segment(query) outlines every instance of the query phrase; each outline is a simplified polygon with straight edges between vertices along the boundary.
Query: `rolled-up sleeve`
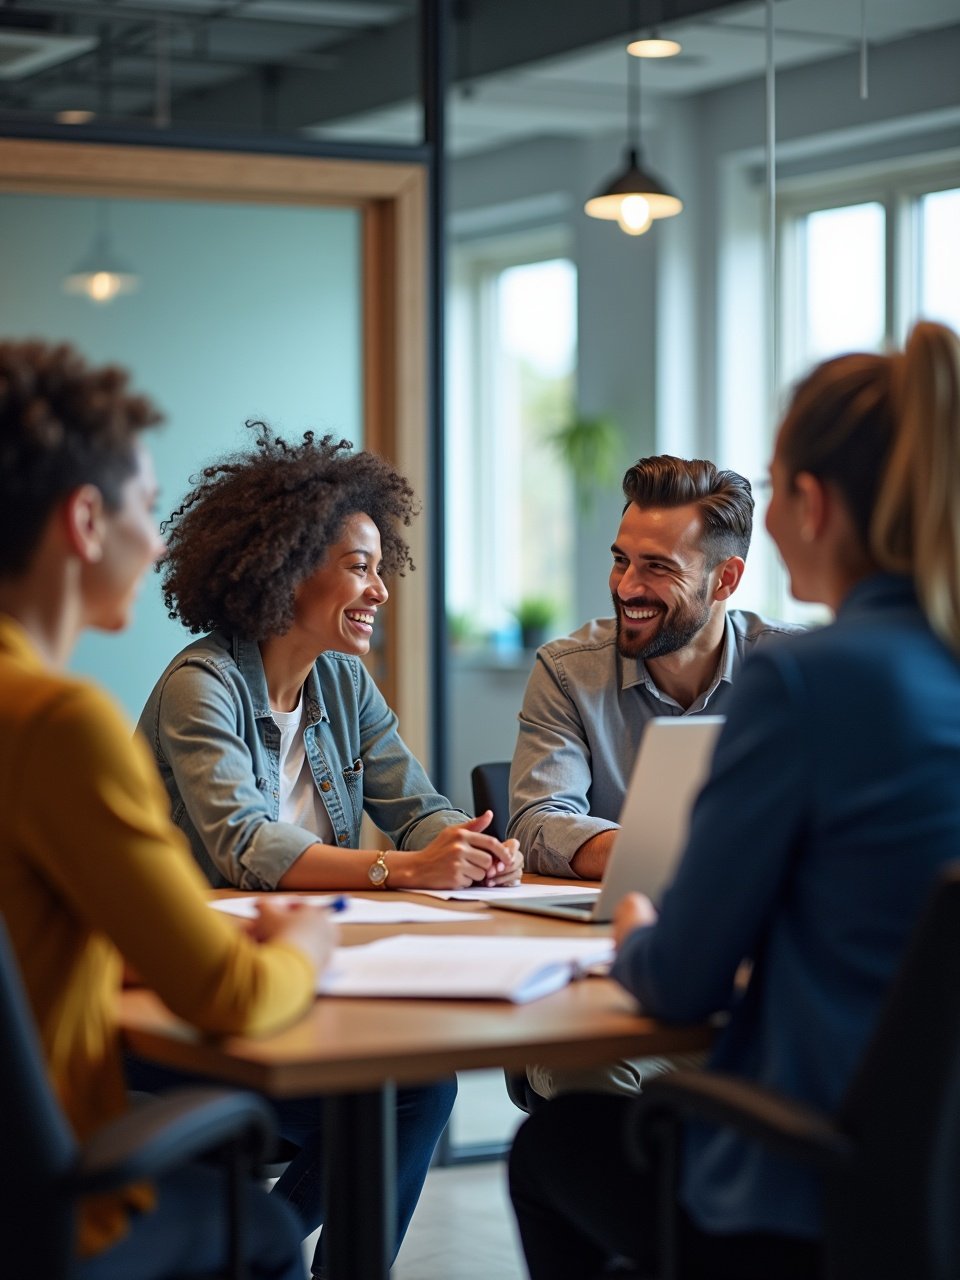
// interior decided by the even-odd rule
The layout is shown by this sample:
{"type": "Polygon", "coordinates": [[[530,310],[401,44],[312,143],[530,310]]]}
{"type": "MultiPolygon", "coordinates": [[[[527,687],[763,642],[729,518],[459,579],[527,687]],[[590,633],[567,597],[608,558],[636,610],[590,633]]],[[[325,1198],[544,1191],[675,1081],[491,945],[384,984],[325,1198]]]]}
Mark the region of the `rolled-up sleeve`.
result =
{"type": "Polygon", "coordinates": [[[552,656],[540,650],[528,682],[519,719],[518,739],[510,776],[510,820],[507,834],[519,840],[527,869],[539,874],[578,878],[570,863],[582,844],[602,831],[616,829],[617,823],[591,814],[592,764],[586,731],[576,704],[564,689],[563,678],[552,656]]]}
{"type": "MultiPolygon", "coordinates": [[[[236,695],[211,662],[186,662],[172,671],[161,690],[157,714],[157,744],[163,764],[171,770],[181,804],[210,863],[229,884],[248,890],[274,890],[284,873],[318,837],[305,829],[276,819],[272,780],[257,776],[250,750],[243,738],[236,695]]],[[[181,823],[176,804],[173,819],[181,823]]]]}

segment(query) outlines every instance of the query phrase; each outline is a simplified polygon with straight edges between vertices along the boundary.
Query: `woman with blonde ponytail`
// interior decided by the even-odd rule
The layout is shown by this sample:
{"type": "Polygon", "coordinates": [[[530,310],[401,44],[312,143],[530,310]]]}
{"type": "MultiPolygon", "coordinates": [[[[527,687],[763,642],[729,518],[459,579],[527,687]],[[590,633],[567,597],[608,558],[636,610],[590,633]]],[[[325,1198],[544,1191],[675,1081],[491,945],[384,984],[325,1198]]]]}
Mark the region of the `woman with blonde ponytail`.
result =
{"type": "MultiPolygon", "coordinates": [[[[637,894],[624,899],[617,912],[614,975],[654,1015],[673,1022],[696,1022],[722,1011],[730,1014],[708,1064],[830,1112],[838,1106],[873,1028],[911,927],[942,868],[960,854],[960,339],[941,324],[917,323],[902,353],[844,355],[821,364],[797,386],[776,439],[767,525],[786,563],[794,597],[831,606],[834,624],[778,640],[755,652],[741,673],[676,877],[656,907],[637,894]],[[734,980],[744,961],[752,965],[745,991],[734,980]]],[[[627,1257],[643,1272],[656,1268],[658,1170],[636,1171],[622,1150],[630,1100],[612,1095],[567,1095],[537,1110],[519,1132],[511,1159],[511,1190],[532,1280],[567,1280],[600,1273],[610,1257],[627,1257]]],[[[780,1159],[732,1133],[695,1125],[686,1136],[679,1191],[685,1277],[812,1280],[822,1274],[820,1189],[816,1172],[780,1159]]]]}
{"type": "Polygon", "coordinates": [[[952,648],[960,653],[960,340],[954,332],[939,324],[919,323],[912,331],[903,356],[899,358],[899,423],[891,458],[879,492],[871,532],[871,546],[878,564],[892,571],[911,574],[916,582],[917,594],[933,629],[952,648]]]}

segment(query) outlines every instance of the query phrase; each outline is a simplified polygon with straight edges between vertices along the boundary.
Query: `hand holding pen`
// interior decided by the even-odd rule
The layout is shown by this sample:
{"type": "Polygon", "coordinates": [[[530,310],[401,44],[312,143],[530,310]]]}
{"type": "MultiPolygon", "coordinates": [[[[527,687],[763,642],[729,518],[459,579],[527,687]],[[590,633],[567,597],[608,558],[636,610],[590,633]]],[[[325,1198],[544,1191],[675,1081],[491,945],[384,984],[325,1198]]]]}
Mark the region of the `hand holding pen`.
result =
{"type": "Polygon", "coordinates": [[[251,924],[251,934],[258,942],[283,941],[295,946],[302,951],[312,960],[318,974],[326,968],[337,941],[337,929],[331,917],[346,907],[346,899],[340,896],[321,902],[284,895],[276,900],[264,895],[258,899],[258,916],[251,924]]]}

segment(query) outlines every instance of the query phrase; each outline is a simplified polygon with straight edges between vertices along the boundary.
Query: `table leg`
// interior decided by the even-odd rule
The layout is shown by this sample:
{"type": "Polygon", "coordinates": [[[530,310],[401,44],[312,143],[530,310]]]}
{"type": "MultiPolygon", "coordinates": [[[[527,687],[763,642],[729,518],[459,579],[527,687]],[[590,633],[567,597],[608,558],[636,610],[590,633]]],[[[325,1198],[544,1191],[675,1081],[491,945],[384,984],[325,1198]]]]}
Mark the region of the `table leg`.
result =
{"type": "Polygon", "coordinates": [[[388,1280],[396,1233],[396,1095],[395,1086],[389,1082],[372,1092],[331,1095],[325,1101],[326,1197],[323,1255],[330,1280],[388,1280]]]}

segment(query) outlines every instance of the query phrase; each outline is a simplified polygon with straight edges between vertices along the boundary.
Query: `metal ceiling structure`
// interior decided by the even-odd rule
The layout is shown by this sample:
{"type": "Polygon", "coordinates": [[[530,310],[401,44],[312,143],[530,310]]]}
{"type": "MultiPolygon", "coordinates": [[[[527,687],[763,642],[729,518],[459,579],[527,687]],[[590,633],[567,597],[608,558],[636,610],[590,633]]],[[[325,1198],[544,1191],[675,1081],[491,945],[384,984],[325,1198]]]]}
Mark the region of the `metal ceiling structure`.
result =
{"type": "MultiPolygon", "coordinates": [[[[0,5],[0,117],[25,124],[65,119],[123,126],[185,129],[348,142],[372,141],[419,145],[422,139],[419,4],[414,0],[1,0],[0,5]]],[[[451,152],[464,153],[532,136],[598,134],[620,127],[625,78],[624,37],[632,30],[629,0],[592,0],[451,0],[450,49],[452,96],[449,126],[451,152]]],[[[655,96],[694,94],[762,74],[764,5],[733,0],[639,0],[640,20],[679,37],[685,50],[678,58],[645,67],[645,88],[655,96]]],[[[863,11],[860,0],[777,0],[777,62],[783,68],[850,53],[859,46],[863,12],[873,45],[960,23],[958,0],[867,0],[863,11]]]]}

